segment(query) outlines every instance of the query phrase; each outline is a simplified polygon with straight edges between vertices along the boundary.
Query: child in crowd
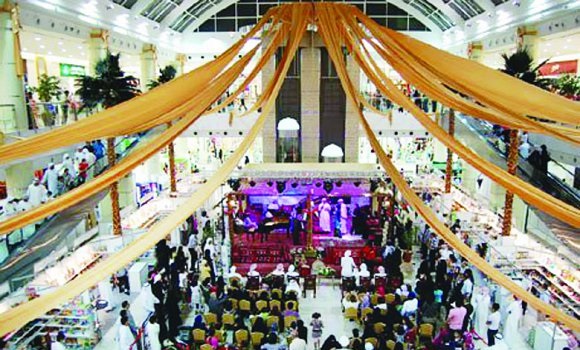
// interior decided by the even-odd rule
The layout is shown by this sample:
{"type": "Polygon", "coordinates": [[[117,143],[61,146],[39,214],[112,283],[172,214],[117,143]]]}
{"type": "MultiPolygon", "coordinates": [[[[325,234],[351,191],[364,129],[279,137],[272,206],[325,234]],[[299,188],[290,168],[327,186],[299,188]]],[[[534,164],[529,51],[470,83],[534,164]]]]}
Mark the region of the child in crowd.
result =
{"type": "Polygon", "coordinates": [[[315,350],[321,349],[320,348],[320,340],[322,333],[323,323],[321,319],[321,314],[317,312],[316,312],[312,315],[312,319],[310,325],[312,328],[312,336],[314,347],[315,350]]]}

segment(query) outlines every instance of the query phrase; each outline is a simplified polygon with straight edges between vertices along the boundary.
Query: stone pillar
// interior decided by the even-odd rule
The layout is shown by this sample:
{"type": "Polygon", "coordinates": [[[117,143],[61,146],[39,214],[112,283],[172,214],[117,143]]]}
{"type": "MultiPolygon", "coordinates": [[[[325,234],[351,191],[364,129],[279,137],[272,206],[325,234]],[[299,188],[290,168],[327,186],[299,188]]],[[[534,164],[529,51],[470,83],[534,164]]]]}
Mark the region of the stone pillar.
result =
{"type": "Polygon", "coordinates": [[[176,58],[174,64],[173,64],[176,70],[176,77],[180,76],[184,74],[185,74],[185,65],[187,61],[187,55],[181,53],[176,55],[176,58]]]}
{"type": "Polygon", "coordinates": [[[482,63],[483,57],[483,43],[479,41],[476,41],[468,43],[467,56],[468,59],[474,61],[481,63],[482,63]]]}
{"type": "Polygon", "coordinates": [[[162,158],[160,153],[156,153],[156,154],[152,156],[144,163],[147,173],[146,178],[148,181],[155,182],[162,184],[164,189],[169,182],[167,174],[163,170],[164,166],[162,158]]]}
{"type": "MultiPolygon", "coordinates": [[[[262,133],[263,151],[263,163],[272,163],[276,162],[276,148],[277,150],[276,137],[277,133],[276,128],[276,108],[273,106],[267,116],[264,125],[262,133]]],[[[274,54],[262,70],[262,93],[268,86],[276,71],[276,59],[274,54]]],[[[267,45],[263,46],[267,48],[267,45]]]]}
{"type": "Polygon", "coordinates": [[[133,173],[131,173],[119,181],[119,198],[120,208],[123,209],[127,207],[136,205],[135,194],[136,187],[135,183],[135,179],[133,173]]]}
{"type": "Polygon", "coordinates": [[[28,187],[31,183],[34,176],[33,161],[24,161],[13,165],[8,166],[5,170],[6,178],[6,182],[7,192],[8,196],[16,198],[22,198],[26,193],[28,187]]]}
{"type": "Polygon", "coordinates": [[[156,58],[157,60],[156,46],[152,44],[144,44],[142,50],[140,58],[141,60],[141,75],[140,79],[141,85],[141,89],[144,93],[149,90],[147,86],[150,82],[157,79],[157,65],[156,58]]]}
{"type": "Polygon", "coordinates": [[[98,62],[106,57],[108,50],[108,45],[109,31],[102,29],[91,29],[90,34],[88,45],[89,72],[90,76],[95,74],[95,67],[98,62]]]}
{"type": "Polygon", "coordinates": [[[0,107],[0,132],[12,132],[16,130],[27,130],[29,125],[25,98],[23,80],[24,68],[20,53],[19,27],[20,28],[17,8],[12,0],[0,0],[0,42],[0,76],[2,80],[0,84],[0,105],[5,105],[5,107],[0,107]]]}
{"type": "Polygon", "coordinates": [[[320,110],[320,63],[321,55],[320,48],[316,47],[301,48],[301,112],[302,110],[301,122],[302,162],[309,162],[318,163],[320,151],[319,146],[320,110]]]}
{"type": "MultiPolygon", "coordinates": [[[[358,113],[359,106],[353,105],[351,101],[347,97],[346,102],[345,131],[345,162],[349,163],[358,163],[359,133],[360,129],[358,113]]],[[[360,90],[360,75],[361,77],[360,69],[356,63],[353,55],[348,55],[346,62],[348,75],[356,91],[360,90]]]]}
{"type": "Polygon", "coordinates": [[[539,37],[537,30],[534,26],[521,26],[517,28],[516,36],[517,34],[516,41],[517,49],[526,49],[530,54],[534,62],[538,63],[537,61],[539,57],[538,42],[539,37]]]}
{"type": "MultiPolygon", "coordinates": [[[[452,186],[453,164],[453,154],[452,150],[448,147],[447,152],[446,168],[445,175],[445,193],[450,193],[452,186]]],[[[449,112],[448,131],[450,137],[454,137],[455,129],[455,117],[454,110],[450,108],[449,112]]]]}

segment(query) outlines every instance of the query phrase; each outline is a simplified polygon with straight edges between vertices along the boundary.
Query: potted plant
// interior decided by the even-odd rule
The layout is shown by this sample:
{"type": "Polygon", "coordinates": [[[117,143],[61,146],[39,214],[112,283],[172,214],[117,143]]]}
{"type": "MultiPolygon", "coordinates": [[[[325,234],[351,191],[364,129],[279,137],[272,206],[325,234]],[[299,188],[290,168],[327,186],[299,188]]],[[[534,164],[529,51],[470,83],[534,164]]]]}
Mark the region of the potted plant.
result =
{"type": "Polygon", "coordinates": [[[62,90],[60,87],[60,81],[57,77],[53,76],[49,76],[46,74],[42,74],[39,79],[37,87],[32,89],[33,92],[37,93],[39,100],[43,103],[43,107],[42,111],[40,115],[44,125],[49,126],[53,125],[57,114],[56,107],[50,103],[54,98],[58,98],[61,94],[62,90]]]}
{"type": "MultiPolygon", "coordinates": [[[[95,76],[85,76],[77,79],[76,83],[79,88],[76,93],[80,98],[82,105],[81,109],[86,108],[93,109],[100,105],[106,109],[131,99],[140,93],[138,87],[138,81],[135,77],[125,75],[120,66],[120,54],[114,55],[108,52],[106,57],[97,63],[95,69],[95,76]]],[[[121,235],[121,224],[117,182],[111,186],[110,193],[113,211],[113,230],[115,235],[121,235]]],[[[115,141],[115,137],[107,138],[107,156],[110,165],[116,162],[115,141]]]]}
{"type": "Polygon", "coordinates": [[[167,66],[159,70],[160,74],[158,79],[156,80],[151,80],[147,85],[148,89],[152,89],[158,86],[166,83],[174,79],[176,75],[177,72],[175,68],[171,65],[167,65],[167,66]]]}
{"type": "Polygon", "coordinates": [[[563,96],[567,98],[576,100],[580,95],[580,77],[572,74],[567,74],[559,77],[555,82],[555,87],[558,93],[563,96]]]}

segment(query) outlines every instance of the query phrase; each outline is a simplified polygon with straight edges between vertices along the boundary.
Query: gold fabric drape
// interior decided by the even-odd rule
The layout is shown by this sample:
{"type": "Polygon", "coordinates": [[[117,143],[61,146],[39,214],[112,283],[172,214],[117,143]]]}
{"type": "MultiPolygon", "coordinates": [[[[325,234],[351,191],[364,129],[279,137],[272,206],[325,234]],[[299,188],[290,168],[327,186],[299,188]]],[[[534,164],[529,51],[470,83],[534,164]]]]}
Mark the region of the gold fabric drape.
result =
{"type": "Polygon", "coordinates": [[[236,56],[239,50],[278,13],[279,7],[270,10],[248,34],[215,60],[187,74],[181,76],[146,93],[128,101],[71,124],[43,134],[0,147],[0,164],[14,160],[43,153],[50,149],[54,149],[100,138],[133,134],[176,119],[195,107],[192,101],[207,87],[207,83],[215,78],[236,56]]]}
{"type": "MultiPolygon", "coordinates": [[[[121,162],[122,167],[111,169],[79,187],[62,195],[56,199],[4,221],[0,222],[0,236],[54,214],[64,207],[69,207],[104,189],[115,181],[123,177],[157,151],[163,147],[167,139],[159,137],[141,146],[148,152],[137,151],[126,159],[121,162]]],[[[281,9],[272,21],[277,24],[266,34],[266,39],[273,36],[258,65],[254,68],[248,77],[254,77],[260,72],[264,64],[274,55],[276,48],[288,37],[288,22],[282,20],[289,16],[287,10],[281,9]]],[[[233,83],[255,53],[264,44],[260,44],[243,57],[243,63],[239,62],[230,68],[224,75],[223,84],[217,82],[204,87],[215,100],[223,94],[223,90],[233,83]]],[[[186,121],[177,129],[167,130],[163,135],[172,135],[172,140],[176,137],[190,125],[198,119],[200,113],[207,109],[207,100],[203,94],[199,94],[191,101],[187,103],[195,108],[185,117],[186,121]]],[[[268,97],[272,92],[274,80],[273,78],[266,92],[262,97],[268,97]]],[[[229,102],[225,101],[216,106],[217,110],[225,107],[229,102]]],[[[258,107],[262,107],[263,101],[258,107]]],[[[254,105],[252,109],[258,109],[254,105]]]]}
{"type": "MultiPolygon", "coordinates": [[[[300,6],[292,6],[287,20],[291,27],[290,34],[284,54],[280,62],[282,68],[274,78],[276,82],[267,97],[267,101],[259,118],[233,155],[229,157],[220,169],[187,200],[168,216],[153,226],[150,230],[122,249],[68,283],[48,294],[18,306],[0,314],[0,334],[5,334],[23,326],[28,322],[40,316],[95,285],[131,262],[153,247],[160,240],[164,238],[198,209],[227,178],[234,169],[260,132],[263,126],[267,115],[275,103],[279,91],[307,26],[310,15],[309,7],[301,3],[300,6]]],[[[174,128],[177,124],[168,129],[174,128]]]]}
{"type": "MultiPolygon", "coordinates": [[[[360,50],[365,50],[364,45],[353,45],[353,39],[350,35],[360,35],[358,26],[349,25],[350,32],[344,34],[344,39],[352,49],[355,59],[365,74],[381,92],[396,104],[401,106],[407,110],[436,138],[471,165],[507,190],[516,194],[523,200],[547,213],[576,227],[580,227],[580,211],[572,206],[557,199],[497,166],[483,159],[471,150],[452,137],[426,114],[422,109],[417,106],[395,86],[370,57],[367,50],[364,57],[360,50]]],[[[348,25],[348,17],[342,15],[341,19],[348,25]]]]}
{"type": "Polygon", "coordinates": [[[171,142],[191,125],[235,80],[243,71],[259,47],[256,47],[237,62],[226,72],[210,82],[205,84],[205,89],[193,99],[193,108],[187,115],[149,142],[139,145],[137,149],[113,167],[90,181],[60,196],[53,200],[1,222],[0,223],[0,235],[5,235],[16,229],[38,221],[43,218],[52,215],[81,201],[103,190],[123,177],[171,142]]]}
{"type": "Polygon", "coordinates": [[[576,144],[580,144],[580,130],[558,126],[552,123],[542,123],[505,109],[498,110],[486,107],[468,100],[448,89],[433,72],[414,60],[414,57],[407,52],[389,35],[385,33],[384,28],[380,26],[359,11],[355,10],[358,15],[354,16],[349,12],[345,14],[346,9],[342,9],[344,20],[349,22],[360,19],[379,42],[372,40],[358,28],[353,28],[358,34],[367,43],[406,80],[418,88],[431,98],[436,100],[449,107],[470,115],[512,128],[549,135],[576,144]]]}
{"type": "Polygon", "coordinates": [[[549,92],[473,61],[467,60],[438,49],[410,37],[385,28],[382,29],[400,44],[426,68],[432,70],[438,77],[452,88],[466,93],[487,105],[506,110],[525,116],[532,116],[557,122],[565,123],[575,126],[580,124],[580,109],[578,103],[555,94],[549,92]]]}
{"type": "MultiPolygon", "coordinates": [[[[510,279],[487,263],[450,231],[422,201],[409,186],[385,153],[359,107],[358,112],[360,121],[375,152],[380,162],[403,196],[409,203],[438,234],[472,264],[493,280],[523,300],[527,302],[538,311],[549,315],[555,320],[562,323],[576,331],[580,331],[580,321],[545,303],[515,283],[510,279]]],[[[335,6],[323,3],[315,5],[318,29],[336,69],[347,96],[352,103],[358,106],[360,102],[357,98],[357,92],[348,76],[342,53],[343,45],[355,52],[357,51],[356,45],[350,45],[346,39],[348,29],[343,25],[336,25],[341,20],[335,6]]]]}

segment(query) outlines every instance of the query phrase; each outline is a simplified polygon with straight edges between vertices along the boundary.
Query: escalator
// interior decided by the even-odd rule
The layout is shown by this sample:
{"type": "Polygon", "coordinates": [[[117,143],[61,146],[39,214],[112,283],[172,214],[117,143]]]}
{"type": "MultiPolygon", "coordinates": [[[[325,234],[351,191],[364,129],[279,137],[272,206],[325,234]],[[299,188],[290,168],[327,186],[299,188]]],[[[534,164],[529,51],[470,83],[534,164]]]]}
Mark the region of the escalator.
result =
{"type": "MultiPolygon", "coordinates": [[[[35,231],[15,249],[9,253],[8,257],[0,263],[0,281],[11,281],[10,290],[15,290],[24,285],[34,276],[34,264],[46,257],[61,245],[66,244],[72,245],[70,236],[75,227],[90,214],[109,191],[106,189],[60,212],[29,228],[35,231]]],[[[119,160],[132,153],[137,145],[157,135],[159,131],[155,129],[147,132],[122,138],[115,144],[115,151],[119,160]]],[[[93,165],[95,177],[109,168],[105,157],[98,159],[93,165]]],[[[72,183],[79,183],[78,176],[72,183]]],[[[15,232],[11,234],[23,234],[20,232],[15,232]]]]}
{"type": "MultiPolygon", "coordinates": [[[[495,136],[492,124],[463,115],[456,115],[455,132],[456,136],[485,159],[505,169],[508,147],[501,137],[495,136]]],[[[520,153],[518,163],[517,176],[549,194],[576,208],[580,208],[580,192],[563,181],[557,176],[550,172],[545,174],[534,168],[520,153]]],[[[535,214],[552,233],[563,243],[575,252],[580,254],[580,239],[577,229],[534,208],[531,208],[535,214]]],[[[563,166],[556,162],[552,161],[555,166],[559,166],[566,170],[563,166]]]]}

